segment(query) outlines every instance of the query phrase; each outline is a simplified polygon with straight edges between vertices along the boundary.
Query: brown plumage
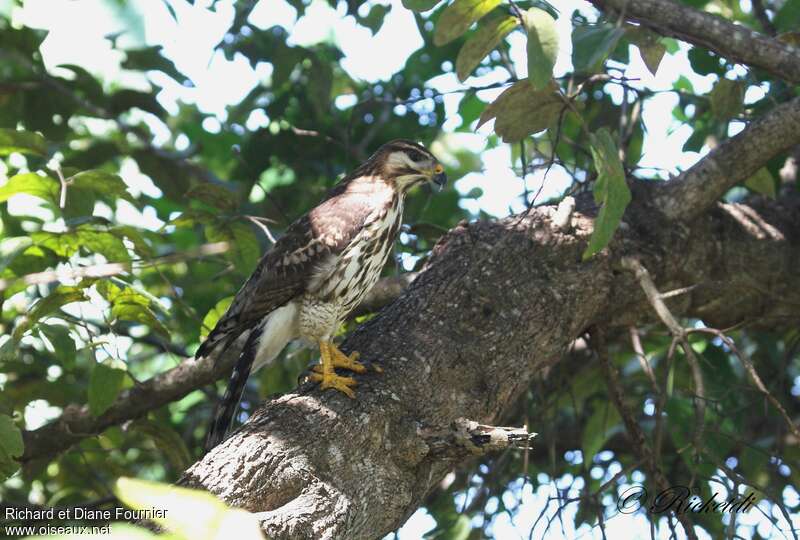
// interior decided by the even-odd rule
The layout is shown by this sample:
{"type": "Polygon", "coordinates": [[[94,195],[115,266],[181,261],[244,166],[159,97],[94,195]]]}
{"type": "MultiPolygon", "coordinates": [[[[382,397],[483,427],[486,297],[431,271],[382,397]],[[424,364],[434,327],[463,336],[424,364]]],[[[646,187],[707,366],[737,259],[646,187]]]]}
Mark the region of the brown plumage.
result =
{"type": "Polygon", "coordinates": [[[446,180],[442,167],[431,153],[419,144],[404,140],[396,140],[382,146],[364,163],[335,186],[320,204],[290,225],[285,233],[263,257],[226,312],[198,350],[196,356],[203,357],[219,346],[225,346],[245,332],[250,332],[222,400],[218,406],[206,445],[210,449],[221,441],[230,425],[249,374],[272,361],[291,339],[301,338],[320,347],[321,364],[310,378],[320,382],[322,388],[334,388],[354,398],[355,379],[335,374],[335,366],[361,373],[365,369],[357,360],[357,352],[345,357],[330,340],[347,316],[376,282],[392,248],[401,224],[405,194],[416,185],[433,181],[441,187],[446,180]]]}

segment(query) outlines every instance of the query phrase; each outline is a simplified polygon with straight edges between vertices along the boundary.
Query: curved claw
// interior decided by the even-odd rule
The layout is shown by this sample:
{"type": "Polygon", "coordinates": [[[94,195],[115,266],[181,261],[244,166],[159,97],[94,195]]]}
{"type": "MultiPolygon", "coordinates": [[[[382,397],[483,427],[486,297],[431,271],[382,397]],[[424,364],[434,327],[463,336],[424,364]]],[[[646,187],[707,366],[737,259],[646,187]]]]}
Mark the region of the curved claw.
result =
{"type": "MultiPolygon", "coordinates": [[[[346,369],[358,373],[363,373],[367,371],[366,366],[360,362],[357,361],[360,355],[358,352],[353,352],[348,356],[341,352],[338,348],[333,345],[329,345],[333,367],[336,368],[346,369]]],[[[316,365],[312,367],[313,372],[322,373],[323,369],[322,365],[316,365]]]]}
{"type": "Polygon", "coordinates": [[[319,382],[321,389],[333,388],[343,393],[353,399],[356,397],[353,389],[351,387],[357,386],[357,382],[355,379],[348,377],[343,377],[335,374],[325,373],[316,373],[316,372],[309,375],[308,379],[312,381],[319,382]]]}

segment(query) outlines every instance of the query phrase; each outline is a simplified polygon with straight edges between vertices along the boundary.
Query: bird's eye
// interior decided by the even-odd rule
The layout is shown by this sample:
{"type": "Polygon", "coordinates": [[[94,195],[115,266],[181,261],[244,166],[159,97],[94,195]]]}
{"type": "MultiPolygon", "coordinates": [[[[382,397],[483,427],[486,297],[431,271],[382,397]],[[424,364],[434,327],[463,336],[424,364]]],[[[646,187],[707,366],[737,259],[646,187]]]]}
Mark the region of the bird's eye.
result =
{"type": "Polygon", "coordinates": [[[424,160],[425,160],[425,156],[420,152],[416,151],[409,151],[408,155],[412,161],[416,162],[420,162],[424,160]]]}

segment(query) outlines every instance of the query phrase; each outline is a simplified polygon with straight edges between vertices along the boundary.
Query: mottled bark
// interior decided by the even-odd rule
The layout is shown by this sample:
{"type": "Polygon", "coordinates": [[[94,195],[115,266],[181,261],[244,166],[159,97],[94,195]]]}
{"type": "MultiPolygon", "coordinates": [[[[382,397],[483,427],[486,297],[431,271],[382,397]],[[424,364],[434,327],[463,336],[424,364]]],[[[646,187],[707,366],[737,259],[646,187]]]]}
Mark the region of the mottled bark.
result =
{"type": "Polygon", "coordinates": [[[642,24],[663,35],[677,38],[713,51],[729,60],[764,70],[775,78],[796,83],[800,83],[800,49],[793,46],[717,16],[671,0],[589,0],[599,9],[642,24]]]}
{"type": "Polygon", "coordinates": [[[208,490],[228,503],[258,513],[265,531],[271,538],[377,538],[401,525],[437,484],[461,459],[433,451],[424,434],[445,429],[459,416],[487,424],[497,423],[537,375],[559,363],[568,345],[590,325],[621,326],[653,320],[653,313],[633,275],[620,266],[622,256],[634,255],[649,269],[661,291],[694,285],[690,292],[667,300],[672,314],[704,318],[709,324],[723,326],[744,322],[771,325],[798,322],[800,311],[800,208],[796,197],[775,203],[757,200],[750,204],[719,204],[689,224],[669,223],[645,204],[652,199],[654,184],[634,184],[634,203],[610,248],[586,263],[580,260],[593,224],[591,217],[577,212],[566,227],[555,227],[553,207],[498,221],[462,224],[441,239],[426,270],[422,271],[403,296],[348,338],[342,349],[360,351],[364,358],[381,362],[385,373],[359,376],[358,400],[308,386],[268,402],[235,434],[187,471],[182,484],[208,490]]]}
{"type": "Polygon", "coordinates": [[[697,163],[671,182],[665,183],[655,196],[656,204],[662,213],[674,220],[685,220],[693,218],[722,196],[732,187],[745,181],[773,157],[791,148],[800,142],[800,97],[777,106],[766,114],[754,121],[744,130],[734,137],[726,140],[697,163]]]}

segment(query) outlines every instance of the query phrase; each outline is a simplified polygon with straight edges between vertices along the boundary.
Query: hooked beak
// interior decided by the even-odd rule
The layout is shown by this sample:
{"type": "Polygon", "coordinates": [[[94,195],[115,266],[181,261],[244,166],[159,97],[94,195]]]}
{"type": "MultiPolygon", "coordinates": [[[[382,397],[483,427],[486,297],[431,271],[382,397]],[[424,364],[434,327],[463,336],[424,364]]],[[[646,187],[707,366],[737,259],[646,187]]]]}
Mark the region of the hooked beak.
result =
{"type": "Polygon", "coordinates": [[[433,171],[432,181],[438,186],[438,190],[441,191],[447,182],[447,178],[442,165],[437,163],[433,171]]]}

